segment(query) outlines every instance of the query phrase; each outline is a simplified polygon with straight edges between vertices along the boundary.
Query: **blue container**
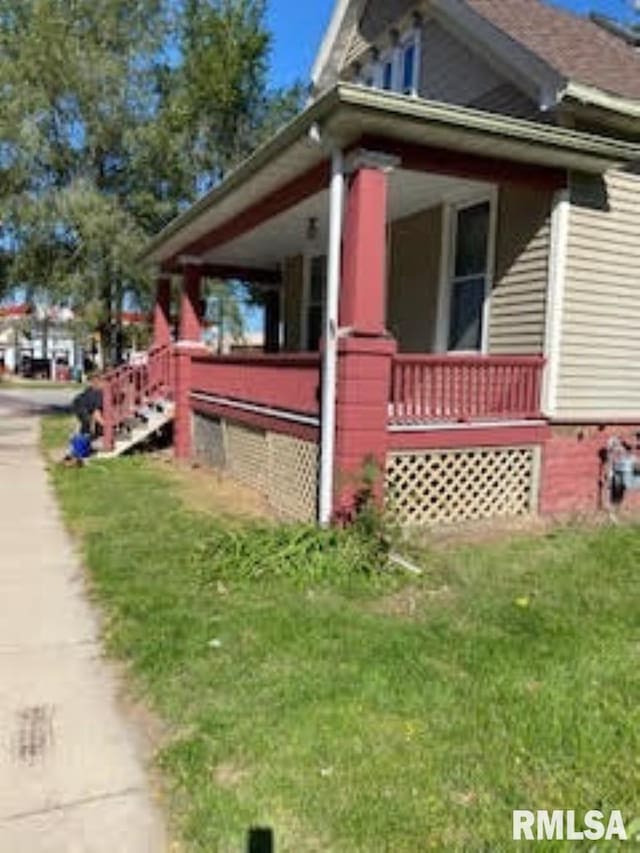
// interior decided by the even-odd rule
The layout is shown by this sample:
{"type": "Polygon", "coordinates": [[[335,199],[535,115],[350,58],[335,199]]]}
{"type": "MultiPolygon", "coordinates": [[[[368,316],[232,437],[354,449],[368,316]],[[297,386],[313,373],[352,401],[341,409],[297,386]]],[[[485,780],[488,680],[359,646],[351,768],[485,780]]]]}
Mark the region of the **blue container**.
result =
{"type": "Polygon", "coordinates": [[[89,458],[92,452],[91,443],[91,437],[88,435],[77,433],[71,438],[70,445],[70,453],[73,459],[81,459],[81,460],[89,458]]]}

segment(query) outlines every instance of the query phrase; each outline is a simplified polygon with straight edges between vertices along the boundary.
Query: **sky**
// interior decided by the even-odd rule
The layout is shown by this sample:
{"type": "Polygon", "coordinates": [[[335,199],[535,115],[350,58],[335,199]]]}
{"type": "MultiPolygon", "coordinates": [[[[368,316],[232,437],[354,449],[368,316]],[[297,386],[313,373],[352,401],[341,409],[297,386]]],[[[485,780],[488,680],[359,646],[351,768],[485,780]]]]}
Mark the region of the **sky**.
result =
{"type": "MultiPolygon", "coordinates": [[[[271,82],[274,87],[286,86],[298,80],[309,82],[311,66],[329,20],[334,4],[333,0],[268,0],[268,25],[273,34],[273,46],[271,82]]],[[[556,4],[581,13],[595,11],[613,16],[623,16],[628,14],[627,0],[558,0],[556,4]]]]}

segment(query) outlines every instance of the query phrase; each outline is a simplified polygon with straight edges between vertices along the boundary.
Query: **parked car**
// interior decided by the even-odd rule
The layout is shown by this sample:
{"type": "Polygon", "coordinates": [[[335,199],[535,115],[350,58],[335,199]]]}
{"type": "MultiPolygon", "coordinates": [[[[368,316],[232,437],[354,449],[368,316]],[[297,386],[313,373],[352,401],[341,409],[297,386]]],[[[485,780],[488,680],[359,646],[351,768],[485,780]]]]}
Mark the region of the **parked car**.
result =
{"type": "Polygon", "coordinates": [[[29,356],[23,356],[20,363],[19,373],[23,378],[36,379],[48,379],[51,374],[51,360],[48,358],[37,358],[29,356]]]}

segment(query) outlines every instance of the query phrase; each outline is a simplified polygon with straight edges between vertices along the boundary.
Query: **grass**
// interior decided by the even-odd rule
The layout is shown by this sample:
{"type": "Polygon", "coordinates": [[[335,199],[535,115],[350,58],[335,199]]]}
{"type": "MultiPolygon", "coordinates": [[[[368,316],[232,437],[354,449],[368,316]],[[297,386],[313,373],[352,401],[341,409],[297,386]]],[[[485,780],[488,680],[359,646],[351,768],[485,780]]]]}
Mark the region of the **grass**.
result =
{"type": "Polygon", "coordinates": [[[69,439],[76,427],[76,419],[69,415],[52,415],[43,420],[43,428],[41,432],[41,444],[42,448],[48,455],[55,451],[63,449],[68,445],[69,439]]]}
{"type": "MultiPolygon", "coordinates": [[[[352,534],[321,534],[299,527],[284,529],[248,521],[231,526],[185,507],[171,478],[139,457],[80,469],[55,468],[53,477],[67,520],[82,541],[95,592],[108,617],[104,635],[110,652],[129,663],[135,687],[168,727],[157,757],[169,785],[175,825],[190,851],[242,851],[250,827],[272,827],[279,851],[497,851],[528,848],[511,842],[511,809],[620,809],[629,821],[640,813],[640,640],[639,595],[640,529],[632,526],[596,530],[562,529],[541,537],[422,552],[425,576],[418,580],[378,573],[376,549],[352,534]]],[[[594,850],[591,844],[546,842],[541,850],[594,850]]],[[[45,421],[43,441],[50,448],[61,429],[56,421],[45,421]]]]}

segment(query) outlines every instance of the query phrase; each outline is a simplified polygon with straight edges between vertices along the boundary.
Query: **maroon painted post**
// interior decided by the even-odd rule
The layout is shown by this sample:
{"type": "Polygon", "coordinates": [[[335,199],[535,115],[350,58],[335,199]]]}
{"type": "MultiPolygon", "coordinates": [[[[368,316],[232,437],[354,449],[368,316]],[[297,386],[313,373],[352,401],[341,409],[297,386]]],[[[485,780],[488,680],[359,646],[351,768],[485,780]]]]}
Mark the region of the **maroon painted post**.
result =
{"type": "Polygon", "coordinates": [[[113,402],[113,391],[111,378],[107,377],[103,382],[101,390],[103,395],[103,449],[108,452],[113,450],[115,446],[115,416],[113,402]]]}
{"type": "Polygon", "coordinates": [[[200,343],[202,338],[202,320],[201,289],[202,271],[198,264],[188,264],[184,266],[180,306],[179,341],[183,342],[200,343]]]}
{"type": "Polygon", "coordinates": [[[173,388],[175,409],[174,430],[174,454],[177,459],[189,459],[192,453],[192,411],[190,395],[191,390],[192,356],[206,352],[202,344],[202,308],[201,293],[202,269],[198,263],[185,263],[183,271],[183,278],[180,305],[179,340],[174,349],[173,358],[173,388]]]}
{"type": "Polygon", "coordinates": [[[387,334],[385,326],[386,282],[386,246],[387,170],[381,167],[378,156],[375,165],[369,165],[364,154],[351,180],[346,208],[343,247],[343,268],[340,310],[340,326],[343,332],[339,345],[338,375],[337,379],[335,500],[334,513],[339,518],[348,518],[353,512],[358,495],[365,485],[369,464],[375,468],[377,478],[375,492],[378,498],[382,496],[388,441],[387,437],[392,365],[397,343],[387,334]]]}
{"type": "Polygon", "coordinates": [[[388,175],[384,170],[377,168],[360,168],[353,176],[349,191],[345,219],[343,249],[343,268],[340,313],[340,325],[356,336],[385,335],[386,271],[386,220],[388,175]]]}
{"type": "Polygon", "coordinates": [[[165,346],[171,342],[171,321],[170,317],[171,301],[171,277],[167,275],[159,276],[156,283],[156,297],[154,309],[153,342],[153,347],[165,346]]]}
{"type": "Polygon", "coordinates": [[[192,453],[192,420],[190,396],[191,387],[192,357],[197,348],[187,344],[177,344],[174,350],[174,392],[175,396],[174,441],[174,458],[185,460],[190,458],[192,453]]]}
{"type": "Polygon", "coordinates": [[[336,497],[335,512],[338,518],[350,517],[359,493],[369,487],[367,477],[375,475],[374,494],[377,499],[382,498],[384,487],[384,474],[388,444],[388,411],[392,361],[396,351],[396,341],[385,337],[360,337],[352,336],[342,339],[339,344],[336,455],[336,497]]]}

